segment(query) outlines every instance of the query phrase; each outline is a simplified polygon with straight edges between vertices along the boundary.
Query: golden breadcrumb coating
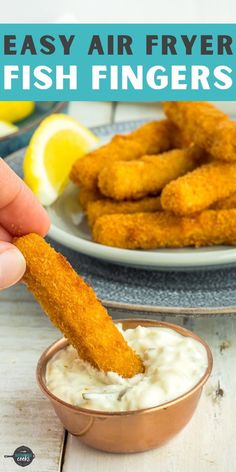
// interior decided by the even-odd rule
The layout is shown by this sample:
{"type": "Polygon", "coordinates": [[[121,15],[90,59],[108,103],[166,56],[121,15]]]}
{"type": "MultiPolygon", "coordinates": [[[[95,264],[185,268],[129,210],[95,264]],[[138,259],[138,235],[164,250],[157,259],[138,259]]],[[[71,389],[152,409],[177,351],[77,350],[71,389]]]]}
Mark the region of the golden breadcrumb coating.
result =
{"type": "Polygon", "coordinates": [[[196,159],[200,157],[194,146],[187,149],[176,149],[158,155],[144,156],[142,158],[128,162],[120,161],[110,164],[101,171],[99,175],[98,185],[102,194],[115,200],[136,199],[143,197],[151,193],[158,193],[167,183],[193,169],[198,165],[199,161],[196,159]]]}
{"type": "Polygon", "coordinates": [[[110,143],[105,145],[77,160],[72,167],[70,175],[71,180],[77,185],[81,185],[90,189],[96,188],[98,175],[104,166],[111,162],[114,162],[118,160],[129,160],[136,159],[145,154],[150,154],[162,152],[170,149],[172,136],[174,127],[168,120],[161,120],[147,123],[131,133],[126,135],[120,135],[114,136],[110,143]]]}
{"type": "Polygon", "coordinates": [[[197,168],[193,171],[169,183],[163,190],[161,196],[161,202],[163,209],[173,212],[178,215],[186,215],[193,214],[207,208],[217,201],[227,197],[236,191],[236,163],[224,163],[215,161],[197,168]]]}
{"type": "Polygon", "coordinates": [[[93,239],[98,243],[118,248],[135,249],[178,248],[192,246],[198,247],[224,244],[231,245],[236,245],[236,209],[229,210],[207,210],[197,215],[190,217],[179,217],[168,212],[146,213],[142,213],[125,215],[121,214],[105,215],[97,219],[93,228],[93,239]]]}
{"type": "Polygon", "coordinates": [[[160,196],[151,196],[139,200],[133,201],[129,201],[117,202],[109,199],[105,199],[92,202],[87,205],[86,215],[90,226],[93,226],[97,218],[103,215],[107,215],[117,213],[126,213],[151,212],[161,210],[160,196]]]}
{"type": "Polygon", "coordinates": [[[100,370],[116,372],[125,377],[131,377],[136,374],[143,372],[143,366],[141,360],[129,346],[112,321],[106,310],[98,300],[95,293],[73,269],[69,263],[61,254],[56,252],[44,239],[34,233],[16,239],[14,243],[23,254],[26,260],[27,268],[23,279],[28,287],[56,327],[60,329],[72,345],[77,349],[79,356],[100,370]]]}
{"type": "Polygon", "coordinates": [[[236,160],[236,123],[230,120],[228,116],[220,110],[215,107],[211,104],[206,102],[165,102],[163,105],[165,113],[169,119],[181,129],[187,140],[189,139],[199,146],[205,149],[216,159],[227,161],[236,160]]]}
{"type": "Polygon", "coordinates": [[[97,200],[101,200],[104,198],[102,194],[100,193],[98,189],[89,189],[84,187],[80,187],[78,197],[81,208],[85,211],[86,211],[88,204],[97,200]]]}

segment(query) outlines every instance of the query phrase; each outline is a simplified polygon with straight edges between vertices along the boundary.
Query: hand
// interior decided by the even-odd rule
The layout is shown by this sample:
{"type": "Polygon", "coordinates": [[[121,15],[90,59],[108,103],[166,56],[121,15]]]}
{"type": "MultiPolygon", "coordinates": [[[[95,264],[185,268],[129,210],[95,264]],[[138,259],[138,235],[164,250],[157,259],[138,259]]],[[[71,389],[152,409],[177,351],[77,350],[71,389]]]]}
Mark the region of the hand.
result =
{"type": "Polygon", "coordinates": [[[26,265],[24,258],[20,251],[11,243],[13,237],[18,236],[32,232],[37,233],[43,236],[47,233],[50,225],[49,217],[32,192],[24,183],[10,168],[1,158],[0,161],[0,290],[9,287],[21,279],[25,271],[26,265]]]}

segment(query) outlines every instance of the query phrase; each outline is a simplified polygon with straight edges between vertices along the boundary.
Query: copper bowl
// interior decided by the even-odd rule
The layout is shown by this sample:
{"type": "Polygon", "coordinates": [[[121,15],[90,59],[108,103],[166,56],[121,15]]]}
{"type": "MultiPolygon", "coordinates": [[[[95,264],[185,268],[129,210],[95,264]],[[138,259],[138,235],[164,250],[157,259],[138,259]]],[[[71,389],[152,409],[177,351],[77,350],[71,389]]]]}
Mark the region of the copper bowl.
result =
{"type": "Polygon", "coordinates": [[[174,400],[155,407],[147,408],[133,411],[117,412],[108,412],[86,409],[70,405],[53,395],[47,388],[45,384],[45,373],[47,363],[54,354],[68,345],[68,341],[64,338],[57,341],[44,352],[39,360],[37,368],[37,381],[42,391],[51,402],[57,415],[66,429],[87,445],[100,450],[117,453],[131,453],[145,451],[159,446],[173,437],[189,422],[197,406],[203,387],[211,373],[213,361],[211,352],[207,344],[198,336],[185,328],[170,323],[151,320],[134,319],[116,321],[122,323],[124,329],[133,328],[139,325],[153,327],[161,326],[173,329],[183,335],[192,337],[201,343],[206,348],[208,359],[208,366],[202,378],[192,389],[174,400]]]}

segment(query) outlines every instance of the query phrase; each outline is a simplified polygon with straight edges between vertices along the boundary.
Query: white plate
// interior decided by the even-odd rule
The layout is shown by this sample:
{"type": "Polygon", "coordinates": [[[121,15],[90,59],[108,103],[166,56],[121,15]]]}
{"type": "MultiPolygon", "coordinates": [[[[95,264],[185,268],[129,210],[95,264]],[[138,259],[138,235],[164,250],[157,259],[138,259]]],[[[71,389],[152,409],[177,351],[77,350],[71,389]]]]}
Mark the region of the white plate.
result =
{"type": "MultiPolygon", "coordinates": [[[[232,265],[236,263],[236,248],[225,246],[221,246],[201,248],[148,250],[130,250],[114,248],[98,244],[92,241],[90,232],[78,202],[78,190],[73,184],[69,184],[62,195],[54,204],[47,208],[52,222],[49,236],[56,241],[78,252],[109,262],[141,268],[161,270],[187,270],[201,268],[216,268],[223,265],[232,265]]],[[[140,123],[133,121],[98,127],[93,130],[104,140],[110,139],[112,135],[122,132],[128,132],[140,123]]]]}

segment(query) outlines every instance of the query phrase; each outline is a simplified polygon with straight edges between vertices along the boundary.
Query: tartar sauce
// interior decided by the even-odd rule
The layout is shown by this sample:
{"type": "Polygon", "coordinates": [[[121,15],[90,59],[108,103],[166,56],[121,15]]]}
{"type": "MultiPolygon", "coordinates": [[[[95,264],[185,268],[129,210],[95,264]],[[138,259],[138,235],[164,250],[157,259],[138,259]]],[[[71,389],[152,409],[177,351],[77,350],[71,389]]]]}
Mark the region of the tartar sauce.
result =
{"type": "Polygon", "coordinates": [[[117,328],[122,332],[128,343],[142,358],[145,368],[145,373],[137,375],[130,379],[126,379],[113,372],[104,373],[95,369],[88,363],[79,358],[77,352],[73,347],[69,346],[55,354],[47,364],[46,375],[46,386],[54,395],[70,404],[86,408],[107,411],[123,411],[134,410],[156,406],[172,400],[185,393],[195,386],[204,374],[207,367],[207,352],[203,345],[193,338],[184,336],[171,329],[163,327],[139,327],[124,331],[119,323],[117,328]]]}

